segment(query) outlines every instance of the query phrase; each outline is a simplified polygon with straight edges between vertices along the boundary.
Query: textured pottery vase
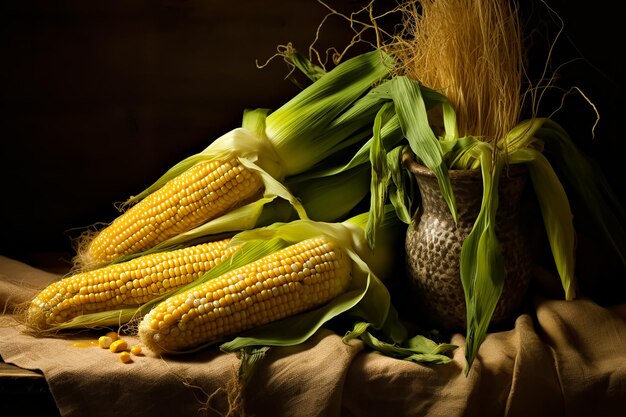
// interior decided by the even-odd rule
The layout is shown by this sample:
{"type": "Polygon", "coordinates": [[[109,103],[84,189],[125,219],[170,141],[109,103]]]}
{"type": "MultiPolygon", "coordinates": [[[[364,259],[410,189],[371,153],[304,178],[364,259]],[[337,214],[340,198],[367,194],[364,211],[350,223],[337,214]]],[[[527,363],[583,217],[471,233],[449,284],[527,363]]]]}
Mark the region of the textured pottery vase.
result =
{"type": "MultiPolygon", "coordinates": [[[[466,317],[465,298],[460,276],[460,255],[463,242],[470,232],[479,213],[482,199],[482,176],[480,170],[448,170],[458,210],[458,223],[454,223],[449,209],[442,196],[436,177],[430,169],[415,162],[411,154],[405,154],[403,162],[413,175],[417,183],[421,197],[420,207],[415,212],[411,224],[407,230],[405,246],[412,305],[420,320],[443,330],[457,331],[466,329],[466,317]]],[[[496,234],[502,247],[505,264],[505,277],[503,290],[491,323],[496,324],[508,319],[520,306],[527,292],[531,274],[532,259],[524,219],[520,212],[520,201],[525,187],[528,182],[528,174],[526,168],[520,165],[513,165],[503,169],[499,186],[499,205],[496,217],[496,234]]]]}

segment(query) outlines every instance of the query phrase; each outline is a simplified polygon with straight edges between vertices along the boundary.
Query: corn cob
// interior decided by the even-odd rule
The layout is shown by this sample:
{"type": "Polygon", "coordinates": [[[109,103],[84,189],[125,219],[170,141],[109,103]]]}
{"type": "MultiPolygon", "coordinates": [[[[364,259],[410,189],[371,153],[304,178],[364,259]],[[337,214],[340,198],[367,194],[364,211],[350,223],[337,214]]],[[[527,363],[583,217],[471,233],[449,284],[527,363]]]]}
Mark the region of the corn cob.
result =
{"type": "Polygon", "coordinates": [[[326,303],[345,291],[351,279],[351,260],[341,247],[332,241],[322,238],[313,238],[299,242],[239,268],[234,269],[214,279],[169,298],[159,304],[143,318],[139,326],[139,334],[143,343],[156,353],[183,351],[265,324],[303,312],[326,303]]]}
{"type": "Polygon", "coordinates": [[[245,202],[262,191],[263,185],[261,176],[245,167],[235,158],[229,161],[212,160],[197,164],[169,181],[161,188],[150,194],[113,221],[111,225],[101,230],[89,244],[85,254],[80,255],[82,265],[88,269],[108,263],[123,256],[144,251],[169,238],[191,229],[221,215],[245,202]]]}
{"type": "Polygon", "coordinates": [[[229,246],[230,238],[202,244],[167,252],[160,252],[142,256],[122,263],[112,264],[102,268],[73,275],[51,284],[43,290],[31,301],[27,313],[27,323],[32,329],[45,330],[66,322],[80,315],[111,310],[125,306],[141,305],[167,292],[185,285],[199,278],[206,272],[234,253],[237,248],[229,246]]]}

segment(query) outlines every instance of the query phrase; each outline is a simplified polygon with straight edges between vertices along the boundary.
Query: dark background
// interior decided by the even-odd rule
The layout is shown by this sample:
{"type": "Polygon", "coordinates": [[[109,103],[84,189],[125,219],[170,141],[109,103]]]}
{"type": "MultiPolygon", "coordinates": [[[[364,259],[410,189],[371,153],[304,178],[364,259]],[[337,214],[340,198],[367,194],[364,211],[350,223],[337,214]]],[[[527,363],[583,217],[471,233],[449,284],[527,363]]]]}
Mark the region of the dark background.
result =
{"type": "MultiPolygon", "coordinates": [[[[264,107],[277,108],[299,90],[285,78],[288,67],[278,58],[264,68],[258,68],[255,61],[264,62],[274,54],[277,46],[290,42],[303,51],[314,41],[316,29],[328,10],[314,0],[228,1],[181,0],[108,2],[4,0],[0,10],[1,29],[0,172],[2,186],[0,254],[44,268],[59,262],[67,266],[72,255],[71,237],[76,237],[78,229],[100,221],[108,222],[118,215],[112,204],[140,191],[177,161],[206,147],[213,139],[239,125],[244,108],[264,107]]],[[[595,105],[601,116],[592,138],[592,128],[596,115],[580,94],[569,95],[554,118],[565,127],[579,146],[599,163],[618,196],[623,200],[625,189],[621,174],[624,163],[624,31],[620,16],[608,0],[589,3],[586,9],[574,7],[565,0],[547,1],[566,25],[552,57],[552,71],[559,65],[557,84],[566,90],[578,86],[595,105]]],[[[529,22],[530,73],[535,78],[545,62],[546,45],[556,34],[559,25],[551,20],[545,3],[522,1],[524,20],[529,22]]],[[[348,24],[335,17],[325,24],[320,45],[344,47],[349,40],[348,24]]],[[[352,11],[365,2],[345,0],[328,2],[340,10],[352,11]]],[[[563,94],[562,90],[545,101],[545,108],[554,110],[563,94]]]]}

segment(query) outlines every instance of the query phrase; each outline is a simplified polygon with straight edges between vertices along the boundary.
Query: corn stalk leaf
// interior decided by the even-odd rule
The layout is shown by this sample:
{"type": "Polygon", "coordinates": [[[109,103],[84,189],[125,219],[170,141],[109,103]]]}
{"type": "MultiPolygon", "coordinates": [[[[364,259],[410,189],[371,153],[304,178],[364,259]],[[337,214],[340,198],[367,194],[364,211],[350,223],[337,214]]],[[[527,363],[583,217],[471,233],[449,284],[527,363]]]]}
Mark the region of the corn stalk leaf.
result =
{"type": "Polygon", "coordinates": [[[406,150],[404,146],[398,146],[387,153],[387,165],[390,171],[389,200],[395,209],[398,219],[407,225],[411,223],[412,214],[411,209],[413,203],[412,199],[413,191],[412,187],[414,180],[404,169],[399,169],[402,165],[403,154],[406,150]],[[407,188],[407,183],[410,186],[407,188]]]}
{"type": "Polygon", "coordinates": [[[490,144],[472,136],[467,136],[451,141],[445,141],[445,156],[448,166],[453,169],[479,169],[481,164],[480,159],[480,155],[485,152],[489,152],[493,149],[490,144]]]}
{"type": "Polygon", "coordinates": [[[451,358],[445,354],[457,349],[457,345],[447,344],[437,344],[433,341],[423,336],[419,335],[412,338],[401,345],[380,340],[373,334],[368,331],[371,323],[363,322],[357,322],[351,331],[347,333],[344,337],[345,342],[358,338],[362,340],[367,346],[388,356],[420,363],[445,364],[451,362],[451,358]]]}
{"type": "Polygon", "coordinates": [[[624,227],[626,216],[625,209],[612,190],[601,169],[589,158],[580,152],[564,129],[555,122],[549,119],[541,119],[542,124],[535,134],[545,143],[545,155],[560,171],[564,175],[564,180],[571,184],[573,191],[577,193],[601,234],[612,246],[624,265],[626,265],[626,231],[624,227]]]}
{"type": "Polygon", "coordinates": [[[500,173],[503,165],[499,158],[492,163],[490,153],[484,151],[481,155],[481,169],[483,181],[483,193],[480,211],[472,229],[462,245],[460,260],[460,274],[465,295],[467,320],[466,347],[466,355],[467,366],[465,372],[468,373],[482,343],[485,337],[494,311],[502,291],[504,280],[504,261],[501,248],[495,232],[498,203],[498,186],[500,173]]]}
{"type": "Polygon", "coordinates": [[[455,222],[457,221],[456,205],[446,166],[443,160],[443,155],[440,143],[430,127],[427,114],[426,107],[419,83],[404,76],[396,76],[391,83],[391,91],[394,103],[403,132],[413,152],[426,166],[432,170],[437,178],[442,195],[448,206],[455,222]]]}
{"type": "Polygon", "coordinates": [[[382,126],[392,115],[392,104],[388,101],[376,115],[373,128],[373,135],[370,146],[371,183],[370,190],[370,213],[365,231],[366,239],[371,247],[374,247],[376,227],[380,222],[383,215],[385,204],[387,197],[387,189],[390,178],[390,172],[387,168],[387,164],[386,151],[383,146],[381,135],[382,126]]]}
{"type": "Polygon", "coordinates": [[[557,270],[559,274],[566,299],[570,300],[576,297],[574,276],[575,260],[575,233],[573,223],[573,217],[566,193],[554,170],[548,160],[538,151],[529,148],[518,150],[509,156],[509,162],[514,163],[525,163],[528,167],[533,187],[542,215],[545,228],[557,270]]]}

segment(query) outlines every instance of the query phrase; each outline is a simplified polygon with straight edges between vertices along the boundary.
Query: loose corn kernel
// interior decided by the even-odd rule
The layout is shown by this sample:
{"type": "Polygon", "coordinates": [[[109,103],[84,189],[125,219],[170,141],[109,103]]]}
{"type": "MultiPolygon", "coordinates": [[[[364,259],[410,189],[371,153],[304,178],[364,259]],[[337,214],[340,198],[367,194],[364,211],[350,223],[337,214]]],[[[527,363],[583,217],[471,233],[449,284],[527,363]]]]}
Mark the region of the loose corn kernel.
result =
{"type": "Polygon", "coordinates": [[[142,354],[142,349],[140,345],[135,345],[131,348],[130,353],[131,353],[136,356],[138,356],[142,354]]]}
{"type": "Polygon", "coordinates": [[[119,339],[119,337],[118,333],[114,331],[109,331],[111,332],[108,332],[104,335],[110,337],[112,341],[119,339]]]}
{"type": "MultiPolygon", "coordinates": [[[[84,314],[107,311],[122,307],[143,304],[155,298],[192,282],[233,254],[238,248],[229,245],[230,239],[223,239],[218,241],[210,242],[176,250],[145,255],[125,262],[114,264],[95,270],[76,274],[51,284],[39,293],[32,301],[28,309],[27,322],[34,330],[45,330],[84,314]],[[182,272],[177,264],[192,266],[191,273],[186,267],[182,272]]],[[[115,341],[118,335],[114,332],[110,332],[106,334],[115,341]]]]}
{"type": "Polygon", "coordinates": [[[104,335],[106,336],[100,336],[98,340],[98,345],[99,343],[100,348],[106,349],[110,348],[111,344],[112,344],[113,340],[111,337],[104,335]]]}
{"type": "Polygon", "coordinates": [[[228,161],[214,160],[199,163],[180,174],[130,208],[105,228],[89,243],[87,253],[82,256],[86,264],[103,264],[108,263],[122,256],[140,252],[181,233],[200,225],[235,208],[263,190],[263,182],[260,175],[244,166],[236,157],[228,161]]]}
{"type": "Polygon", "coordinates": [[[131,360],[131,356],[130,352],[126,351],[122,351],[119,355],[121,362],[126,363],[130,362],[131,360]]]}
{"type": "Polygon", "coordinates": [[[143,318],[139,326],[139,334],[143,343],[156,353],[183,351],[207,343],[320,306],[345,291],[351,279],[351,261],[343,249],[334,242],[323,238],[314,238],[297,243],[197,286],[189,290],[170,297],[159,304],[143,318]],[[175,318],[168,311],[180,309],[187,313],[175,318]]]}
{"type": "Polygon", "coordinates": [[[125,340],[121,339],[119,339],[112,342],[109,347],[110,351],[114,353],[115,353],[128,350],[128,344],[125,340]]]}

